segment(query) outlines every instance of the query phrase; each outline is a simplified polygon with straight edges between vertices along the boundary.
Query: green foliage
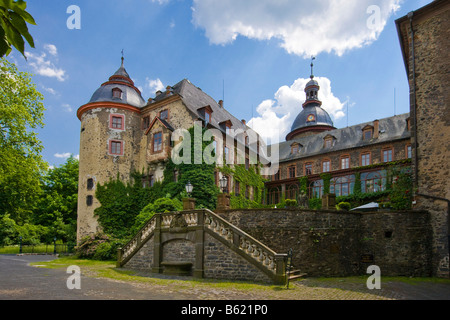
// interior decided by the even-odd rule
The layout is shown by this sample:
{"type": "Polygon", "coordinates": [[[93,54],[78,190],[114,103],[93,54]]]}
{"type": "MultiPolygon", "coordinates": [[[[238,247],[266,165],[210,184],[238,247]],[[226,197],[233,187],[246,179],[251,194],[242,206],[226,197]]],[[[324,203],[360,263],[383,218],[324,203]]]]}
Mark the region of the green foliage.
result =
{"type": "Polygon", "coordinates": [[[131,234],[136,234],[156,213],[160,213],[181,211],[183,208],[182,202],[179,199],[161,198],[152,203],[151,203],[144,207],[135,220],[134,225],[132,229],[131,234]]]}
{"type": "Polygon", "coordinates": [[[38,140],[37,135],[33,130],[39,127],[43,127],[44,107],[42,103],[43,97],[36,89],[28,73],[19,72],[15,65],[1,57],[0,62],[0,182],[0,215],[8,214],[17,222],[25,222],[32,209],[40,191],[40,177],[47,167],[40,154],[43,148],[42,143],[38,140]]]}
{"type": "Polygon", "coordinates": [[[321,174],[320,175],[321,179],[323,179],[323,193],[325,194],[329,194],[330,192],[330,183],[332,176],[330,173],[323,173],[321,174]]]}
{"type": "MultiPolygon", "coordinates": [[[[216,208],[217,200],[217,195],[219,192],[214,180],[215,164],[207,164],[202,157],[204,151],[213,141],[212,139],[209,141],[191,139],[190,151],[193,156],[192,163],[184,163],[176,164],[170,159],[165,168],[164,175],[164,180],[162,186],[164,194],[170,194],[170,198],[176,198],[180,200],[187,196],[185,192],[185,186],[188,181],[193,185],[193,191],[191,197],[196,198],[196,208],[207,208],[213,210],[216,208]],[[174,181],[174,172],[177,171],[179,175],[178,181],[174,181]],[[201,149],[201,153],[197,151],[201,149]],[[201,143],[201,145],[194,145],[201,143]]],[[[191,137],[194,137],[194,131],[201,129],[193,127],[188,130],[191,137]]],[[[201,128],[202,137],[206,130],[205,128],[201,128]]]]}
{"type": "Polygon", "coordinates": [[[348,202],[341,202],[336,205],[336,209],[342,211],[349,211],[351,208],[351,204],[348,202]]]}
{"type": "Polygon", "coordinates": [[[299,191],[301,192],[302,191],[306,194],[308,194],[308,187],[309,183],[308,176],[303,176],[299,178],[300,187],[299,191]]]}
{"type": "Polygon", "coordinates": [[[28,30],[27,23],[35,25],[36,24],[33,18],[26,10],[27,5],[25,1],[21,0],[14,1],[10,0],[0,0],[0,57],[2,57],[9,54],[12,50],[11,45],[24,55],[25,49],[25,39],[32,48],[34,48],[34,41],[28,30]]]}
{"type": "Polygon", "coordinates": [[[322,199],[318,198],[313,198],[309,199],[309,208],[313,210],[320,210],[322,207],[322,199]]]}
{"type": "Polygon", "coordinates": [[[241,194],[236,195],[232,192],[230,195],[230,207],[233,209],[258,208],[265,207],[261,204],[262,202],[262,196],[264,188],[264,180],[259,173],[258,166],[254,165],[250,166],[247,170],[244,164],[237,164],[232,167],[227,165],[220,168],[220,170],[223,174],[232,176],[235,181],[239,182],[241,191],[241,194]],[[242,190],[246,190],[247,186],[253,188],[253,200],[246,198],[242,193],[242,190]]]}
{"type": "Polygon", "coordinates": [[[293,199],[287,199],[284,201],[286,205],[286,207],[290,208],[288,207],[296,207],[297,205],[297,200],[293,199]]]}
{"type": "Polygon", "coordinates": [[[120,238],[128,237],[128,229],[132,226],[135,217],[140,210],[135,209],[136,204],[134,203],[133,198],[135,198],[133,193],[134,189],[128,184],[123,183],[118,177],[116,180],[111,180],[103,185],[98,184],[96,190],[96,197],[102,205],[93,211],[98,218],[99,223],[104,231],[109,234],[112,234],[120,238]]]}
{"type": "Polygon", "coordinates": [[[407,210],[411,209],[412,203],[412,177],[410,172],[404,171],[403,172],[397,168],[393,168],[390,174],[392,175],[392,184],[391,191],[389,196],[389,200],[391,208],[395,210],[407,210]]]}
{"type": "Polygon", "coordinates": [[[51,233],[48,227],[26,223],[22,225],[18,225],[14,220],[9,217],[9,215],[6,215],[0,218],[0,246],[3,246],[17,244],[20,242],[20,237],[22,237],[22,244],[27,245],[43,243],[51,243],[53,238],[50,238],[51,233]]]}
{"type": "Polygon", "coordinates": [[[84,237],[76,248],[76,255],[80,258],[94,259],[101,260],[110,260],[115,259],[118,245],[119,244],[113,245],[113,242],[116,243],[111,237],[102,233],[97,233],[92,235],[84,237]]]}
{"type": "Polygon", "coordinates": [[[67,159],[66,163],[59,167],[49,170],[41,179],[41,186],[42,192],[35,206],[32,216],[32,222],[35,224],[49,227],[52,233],[51,237],[55,236],[64,241],[76,241],[77,206],[78,192],[79,161],[71,156],[67,159]]]}

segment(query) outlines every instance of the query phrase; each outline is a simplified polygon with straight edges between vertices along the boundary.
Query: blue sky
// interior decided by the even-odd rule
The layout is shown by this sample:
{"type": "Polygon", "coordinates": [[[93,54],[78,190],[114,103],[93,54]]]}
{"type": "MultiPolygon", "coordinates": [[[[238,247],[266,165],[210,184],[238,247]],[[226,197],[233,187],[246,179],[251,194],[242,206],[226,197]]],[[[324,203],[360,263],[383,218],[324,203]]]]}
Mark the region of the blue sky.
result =
{"type": "Polygon", "coordinates": [[[37,88],[45,97],[45,127],[39,130],[39,137],[44,145],[43,157],[52,167],[64,163],[68,154],[79,155],[80,123],[76,116],[77,109],[88,102],[95,90],[119,68],[122,48],[125,56],[125,67],[146,100],[161,86],[174,85],[185,77],[216,100],[224,99],[226,108],[239,119],[243,119],[270,141],[283,140],[297,114],[301,111],[304,85],[309,78],[311,55],[316,56],[314,73],[321,86],[319,95],[337,128],[383,118],[409,111],[408,85],[394,20],[431,2],[431,0],[346,0],[339,1],[271,0],[107,0],[87,1],[36,0],[28,2],[28,9],[38,24],[29,28],[35,42],[35,48],[26,48],[28,61],[15,51],[7,58],[17,64],[20,70],[31,72],[37,88]],[[80,29],[68,29],[67,22],[74,14],[66,11],[71,4],[80,8],[80,29]]]}

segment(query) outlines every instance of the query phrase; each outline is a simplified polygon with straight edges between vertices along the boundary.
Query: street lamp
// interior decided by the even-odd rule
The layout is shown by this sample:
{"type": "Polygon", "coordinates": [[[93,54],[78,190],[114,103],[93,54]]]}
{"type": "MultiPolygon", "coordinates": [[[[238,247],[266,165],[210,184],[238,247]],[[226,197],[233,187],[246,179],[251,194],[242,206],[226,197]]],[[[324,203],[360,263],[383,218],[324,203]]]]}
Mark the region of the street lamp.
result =
{"type": "Polygon", "coordinates": [[[193,186],[190,182],[189,180],[185,187],[186,191],[188,195],[189,198],[193,190],[193,186]]]}
{"type": "Polygon", "coordinates": [[[56,255],[56,235],[53,240],[54,240],[54,255],[56,255]]]}
{"type": "Polygon", "coordinates": [[[228,183],[228,179],[224,176],[222,176],[222,177],[219,181],[219,185],[223,193],[225,193],[225,191],[227,188],[228,183]]]}

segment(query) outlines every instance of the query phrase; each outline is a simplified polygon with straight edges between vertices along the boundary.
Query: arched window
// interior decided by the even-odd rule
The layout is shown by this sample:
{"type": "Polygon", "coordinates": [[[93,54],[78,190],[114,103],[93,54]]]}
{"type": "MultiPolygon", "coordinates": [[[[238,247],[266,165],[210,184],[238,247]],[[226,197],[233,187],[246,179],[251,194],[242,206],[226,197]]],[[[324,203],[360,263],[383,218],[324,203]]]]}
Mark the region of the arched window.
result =
{"type": "Polygon", "coordinates": [[[298,194],[299,192],[299,188],[298,184],[292,184],[288,186],[286,192],[285,199],[297,199],[298,194]]]}
{"type": "Polygon", "coordinates": [[[310,192],[310,198],[322,198],[323,192],[323,180],[317,180],[310,183],[309,194],[310,192]]]}
{"type": "Polygon", "coordinates": [[[354,182],[355,178],[354,175],[349,175],[351,176],[346,176],[338,177],[331,179],[330,184],[330,193],[334,193],[337,196],[345,196],[349,195],[353,193],[354,186],[354,182]]]}

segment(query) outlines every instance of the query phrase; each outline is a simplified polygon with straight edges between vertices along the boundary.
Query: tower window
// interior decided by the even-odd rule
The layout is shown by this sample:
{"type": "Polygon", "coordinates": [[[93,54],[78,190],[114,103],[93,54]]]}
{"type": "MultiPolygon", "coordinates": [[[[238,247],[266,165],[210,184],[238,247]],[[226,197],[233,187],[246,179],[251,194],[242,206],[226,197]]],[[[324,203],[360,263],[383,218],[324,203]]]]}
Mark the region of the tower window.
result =
{"type": "Polygon", "coordinates": [[[86,198],[86,205],[88,206],[92,206],[93,202],[93,197],[92,195],[88,195],[86,198]]]}
{"type": "Polygon", "coordinates": [[[110,127],[111,129],[124,130],[124,115],[115,114],[110,116],[110,127]]]}
{"type": "Polygon", "coordinates": [[[87,181],[87,188],[88,190],[92,190],[94,186],[94,180],[91,178],[90,177],[87,181]]]}
{"type": "Polygon", "coordinates": [[[116,88],[112,89],[112,96],[113,98],[122,99],[122,90],[119,89],[119,88],[116,88]]]}
{"type": "Polygon", "coordinates": [[[112,155],[123,155],[123,143],[122,141],[112,140],[110,142],[109,149],[109,153],[112,155]]]}

